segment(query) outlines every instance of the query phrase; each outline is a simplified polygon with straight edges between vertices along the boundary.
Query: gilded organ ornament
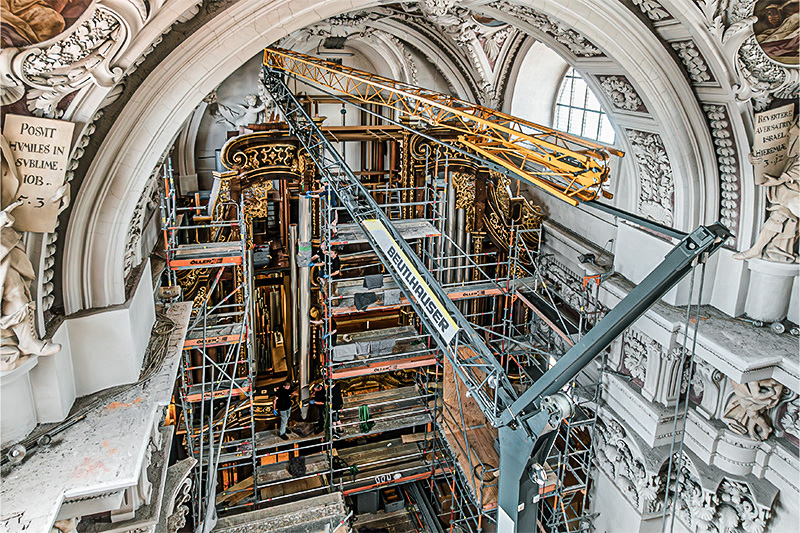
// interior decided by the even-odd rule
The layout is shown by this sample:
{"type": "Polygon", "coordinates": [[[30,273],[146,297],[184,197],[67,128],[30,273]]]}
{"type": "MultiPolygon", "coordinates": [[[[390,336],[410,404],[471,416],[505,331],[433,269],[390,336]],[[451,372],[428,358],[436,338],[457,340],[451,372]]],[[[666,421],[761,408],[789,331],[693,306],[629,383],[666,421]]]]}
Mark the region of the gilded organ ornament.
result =
{"type": "Polygon", "coordinates": [[[249,221],[253,218],[268,217],[269,196],[269,192],[274,189],[272,181],[263,181],[247,188],[242,191],[244,206],[245,216],[249,221]]]}
{"type": "Polygon", "coordinates": [[[302,173],[307,162],[299,160],[297,143],[276,137],[274,132],[256,132],[235,137],[226,142],[221,151],[221,160],[224,166],[230,169],[236,168],[245,173],[245,177],[251,181],[267,177],[273,179],[276,174],[289,174],[296,177],[302,173]]]}
{"type": "Polygon", "coordinates": [[[451,175],[456,192],[456,209],[465,209],[466,217],[466,231],[471,233],[475,227],[475,209],[476,193],[475,176],[473,173],[461,172],[453,172],[451,175]]]}
{"type": "MultiPolygon", "coordinates": [[[[497,246],[509,252],[513,243],[512,229],[535,230],[541,226],[544,215],[540,207],[523,197],[511,197],[511,179],[504,175],[493,171],[490,173],[488,211],[483,217],[490,236],[497,246]]],[[[538,232],[528,231],[520,234],[526,246],[533,250],[537,249],[539,244],[538,232]]]]}

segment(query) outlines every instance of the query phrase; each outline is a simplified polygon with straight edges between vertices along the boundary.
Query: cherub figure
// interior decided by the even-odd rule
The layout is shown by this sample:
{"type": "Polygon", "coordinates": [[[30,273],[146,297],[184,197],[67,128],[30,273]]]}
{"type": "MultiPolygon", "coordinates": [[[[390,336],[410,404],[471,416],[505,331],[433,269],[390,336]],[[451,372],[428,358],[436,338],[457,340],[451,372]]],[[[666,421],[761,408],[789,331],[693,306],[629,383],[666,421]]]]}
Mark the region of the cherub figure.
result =
{"type": "Polygon", "coordinates": [[[244,97],[244,105],[240,104],[234,104],[232,108],[218,103],[218,110],[219,114],[218,122],[229,124],[232,128],[247,127],[251,124],[259,123],[259,114],[266,112],[266,105],[261,102],[257,94],[249,94],[244,97]]]}

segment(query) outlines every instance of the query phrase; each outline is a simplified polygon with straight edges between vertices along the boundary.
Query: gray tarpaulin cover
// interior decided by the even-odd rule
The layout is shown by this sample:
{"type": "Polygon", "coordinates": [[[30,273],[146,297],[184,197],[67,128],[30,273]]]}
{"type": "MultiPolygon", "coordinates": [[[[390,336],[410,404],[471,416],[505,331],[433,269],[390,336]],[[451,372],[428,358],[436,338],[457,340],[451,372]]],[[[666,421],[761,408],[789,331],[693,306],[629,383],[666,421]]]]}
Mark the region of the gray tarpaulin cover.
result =
{"type": "Polygon", "coordinates": [[[357,348],[356,344],[347,344],[343,345],[338,345],[333,348],[333,361],[350,361],[354,359],[357,353],[357,348]]]}
{"type": "Polygon", "coordinates": [[[398,289],[389,289],[384,291],[383,298],[383,305],[388,306],[399,305],[400,301],[401,291],[398,289]]]}
{"type": "Polygon", "coordinates": [[[357,310],[365,310],[368,306],[377,301],[377,295],[372,292],[366,292],[362,293],[354,293],[354,304],[357,310]]]}
{"type": "Polygon", "coordinates": [[[311,241],[299,241],[298,244],[297,263],[299,267],[307,267],[311,265],[312,250],[311,241]]]}
{"type": "Polygon", "coordinates": [[[374,275],[369,275],[365,276],[363,284],[364,288],[371,289],[381,288],[383,285],[383,274],[376,274],[374,275]]]}

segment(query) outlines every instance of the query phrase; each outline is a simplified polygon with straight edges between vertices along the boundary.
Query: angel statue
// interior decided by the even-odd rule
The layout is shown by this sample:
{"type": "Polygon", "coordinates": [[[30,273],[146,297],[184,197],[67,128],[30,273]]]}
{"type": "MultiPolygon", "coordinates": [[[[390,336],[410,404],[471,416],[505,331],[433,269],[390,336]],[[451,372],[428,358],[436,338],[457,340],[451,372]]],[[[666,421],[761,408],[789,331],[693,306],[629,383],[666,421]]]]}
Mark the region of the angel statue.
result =
{"type": "MultiPolygon", "coordinates": [[[[30,355],[49,356],[60,351],[62,345],[38,338],[34,321],[35,304],[32,300],[30,289],[31,282],[35,279],[35,271],[23,247],[22,236],[14,227],[15,220],[11,212],[22,203],[13,200],[19,184],[9,151],[4,149],[2,167],[2,204],[3,208],[0,212],[0,295],[2,299],[0,306],[0,336],[2,340],[0,347],[0,371],[11,371],[30,355]]],[[[61,211],[65,208],[69,198],[69,184],[64,184],[49,201],[61,203],[61,211]]]]}
{"type": "Polygon", "coordinates": [[[243,127],[247,127],[251,124],[261,123],[259,115],[266,112],[266,106],[256,94],[249,94],[244,97],[244,104],[235,104],[231,107],[218,102],[218,118],[217,122],[227,124],[234,128],[243,127]]]}
{"type": "Polygon", "coordinates": [[[798,118],[796,117],[789,130],[787,158],[784,168],[779,176],[763,175],[756,178],[758,184],[767,188],[767,198],[770,204],[768,208],[770,214],[763,226],[753,246],[749,249],[732,255],[736,259],[749,259],[757,257],[774,262],[795,263],[799,261],[797,247],[800,230],[800,151],[798,118]]]}

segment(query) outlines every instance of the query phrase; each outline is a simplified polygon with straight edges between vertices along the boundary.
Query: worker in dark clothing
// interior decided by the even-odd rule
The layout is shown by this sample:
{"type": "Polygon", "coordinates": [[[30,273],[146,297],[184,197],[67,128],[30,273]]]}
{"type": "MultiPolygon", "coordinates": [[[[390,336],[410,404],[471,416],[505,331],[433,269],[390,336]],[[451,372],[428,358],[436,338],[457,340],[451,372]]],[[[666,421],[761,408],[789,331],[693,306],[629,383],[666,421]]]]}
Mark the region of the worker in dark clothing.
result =
{"type": "Polygon", "coordinates": [[[292,391],[291,381],[285,381],[276,391],[276,396],[273,403],[273,411],[280,415],[280,420],[279,437],[284,440],[288,440],[286,433],[291,412],[292,398],[297,393],[292,391]]]}
{"type": "Polygon", "coordinates": [[[312,198],[321,198],[328,204],[329,204],[333,212],[333,218],[330,229],[333,236],[337,235],[338,215],[338,197],[335,191],[326,178],[321,178],[320,180],[321,188],[319,189],[307,192],[305,196],[312,198]]]}
{"type": "Polygon", "coordinates": [[[317,414],[317,421],[315,429],[315,433],[319,433],[324,430],[326,414],[326,407],[327,405],[325,387],[321,382],[314,385],[312,389],[312,397],[309,403],[315,407],[317,414]]]}
{"type": "Polygon", "coordinates": [[[319,247],[315,249],[311,259],[312,262],[320,262],[321,265],[324,261],[324,257],[328,254],[328,248],[326,242],[322,240],[319,247]]]}
{"type": "Polygon", "coordinates": [[[341,389],[338,381],[334,381],[330,391],[332,414],[331,429],[332,437],[337,438],[341,437],[341,425],[339,421],[339,416],[343,406],[343,399],[341,389]]]}
{"type": "MultiPolygon", "coordinates": [[[[327,252],[330,262],[330,274],[324,274],[320,276],[319,285],[321,289],[325,290],[326,286],[325,282],[323,280],[331,279],[331,289],[332,297],[336,297],[337,301],[334,305],[338,305],[339,297],[337,289],[337,281],[341,276],[341,260],[339,257],[338,251],[334,246],[327,252]]],[[[313,263],[312,266],[324,267],[325,263],[325,260],[321,260],[317,263],[313,263]]]]}

